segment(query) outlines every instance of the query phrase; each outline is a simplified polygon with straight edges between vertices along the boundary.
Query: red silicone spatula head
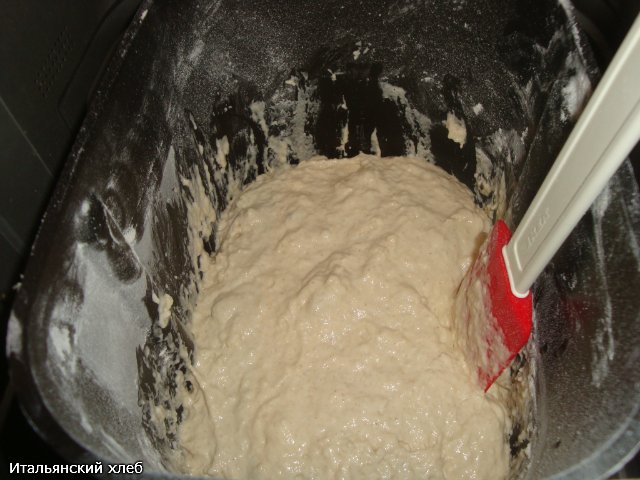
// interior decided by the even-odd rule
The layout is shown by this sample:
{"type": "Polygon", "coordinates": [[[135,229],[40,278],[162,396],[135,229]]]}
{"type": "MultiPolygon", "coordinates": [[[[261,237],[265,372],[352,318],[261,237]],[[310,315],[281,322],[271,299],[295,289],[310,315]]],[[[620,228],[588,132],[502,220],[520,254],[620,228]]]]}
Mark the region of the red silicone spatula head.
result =
{"type": "Polygon", "coordinates": [[[527,342],[530,335],[532,323],[532,300],[530,292],[524,299],[512,293],[502,250],[511,238],[511,232],[503,221],[498,221],[494,226],[478,257],[462,283],[458,292],[456,310],[456,329],[469,366],[477,369],[478,380],[486,391],[527,342]]]}

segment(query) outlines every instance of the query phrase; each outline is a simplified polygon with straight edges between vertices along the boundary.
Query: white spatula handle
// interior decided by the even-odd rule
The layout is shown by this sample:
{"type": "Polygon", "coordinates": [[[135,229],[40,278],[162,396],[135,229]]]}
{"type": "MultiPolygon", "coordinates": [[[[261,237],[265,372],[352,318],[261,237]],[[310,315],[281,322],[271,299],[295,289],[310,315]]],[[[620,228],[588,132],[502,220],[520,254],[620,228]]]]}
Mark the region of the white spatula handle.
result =
{"type": "Polygon", "coordinates": [[[503,250],[513,293],[521,297],[526,295],[528,290],[640,138],[640,15],[634,23],[596,89],[508,245],[503,250]]]}

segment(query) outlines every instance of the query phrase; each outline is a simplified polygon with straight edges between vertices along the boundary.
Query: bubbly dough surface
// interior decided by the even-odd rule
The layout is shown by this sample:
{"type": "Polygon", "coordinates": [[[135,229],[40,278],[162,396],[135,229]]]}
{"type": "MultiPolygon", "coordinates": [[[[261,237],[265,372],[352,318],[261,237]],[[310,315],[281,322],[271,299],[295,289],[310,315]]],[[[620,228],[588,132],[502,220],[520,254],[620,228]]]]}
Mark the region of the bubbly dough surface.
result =
{"type": "Polygon", "coordinates": [[[219,250],[208,262],[192,324],[195,342],[194,391],[187,397],[179,441],[182,451],[179,468],[189,473],[241,479],[310,478],[398,478],[495,479],[507,477],[509,457],[506,435],[510,424],[502,404],[474,382],[453,337],[452,316],[456,290],[491,225],[485,214],[474,205],[470,191],[442,170],[415,158],[379,158],[364,154],[348,160],[315,159],[259,177],[230,206],[219,221],[219,250]]]}

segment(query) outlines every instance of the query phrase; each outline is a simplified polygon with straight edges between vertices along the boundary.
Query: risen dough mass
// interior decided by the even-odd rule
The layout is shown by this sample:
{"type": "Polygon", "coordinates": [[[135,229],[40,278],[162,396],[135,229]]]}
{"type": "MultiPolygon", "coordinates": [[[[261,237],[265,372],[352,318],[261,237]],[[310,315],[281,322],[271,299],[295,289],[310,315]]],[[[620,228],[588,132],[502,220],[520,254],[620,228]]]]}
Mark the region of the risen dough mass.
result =
{"type": "Polygon", "coordinates": [[[243,479],[306,478],[457,478],[498,479],[507,476],[509,457],[506,435],[510,425],[502,403],[476,385],[452,334],[452,313],[456,290],[491,225],[466,188],[440,169],[415,158],[380,158],[362,155],[348,160],[315,159],[259,177],[229,207],[219,222],[219,251],[208,262],[192,324],[195,341],[194,392],[186,398],[184,421],[180,430],[181,455],[177,467],[188,473],[243,479]]]}

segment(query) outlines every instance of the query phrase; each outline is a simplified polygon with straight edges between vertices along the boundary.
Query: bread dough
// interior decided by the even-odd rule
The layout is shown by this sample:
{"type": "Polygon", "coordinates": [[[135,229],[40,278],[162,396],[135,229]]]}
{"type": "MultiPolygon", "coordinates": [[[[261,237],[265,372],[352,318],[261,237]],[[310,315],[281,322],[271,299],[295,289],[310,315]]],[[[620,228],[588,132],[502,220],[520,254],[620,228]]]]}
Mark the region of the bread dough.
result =
{"type": "Polygon", "coordinates": [[[384,158],[364,155],[345,160],[314,159],[258,177],[226,210],[219,223],[217,254],[208,259],[191,325],[195,341],[194,390],[186,399],[179,439],[181,451],[176,467],[186,473],[242,479],[312,478],[395,478],[500,479],[509,473],[508,415],[492,391],[485,395],[468,368],[456,343],[452,325],[455,293],[491,225],[485,214],[475,206],[470,191],[442,170],[416,158],[384,158]]]}
{"type": "Polygon", "coordinates": [[[446,120],[445,125],[448,130],[448,138],[459,144],[460,148],[463,148],[466,142],[467,133],[465,124],[464,120],[457,118],[454,113],[448,112],[446,120]]]}

